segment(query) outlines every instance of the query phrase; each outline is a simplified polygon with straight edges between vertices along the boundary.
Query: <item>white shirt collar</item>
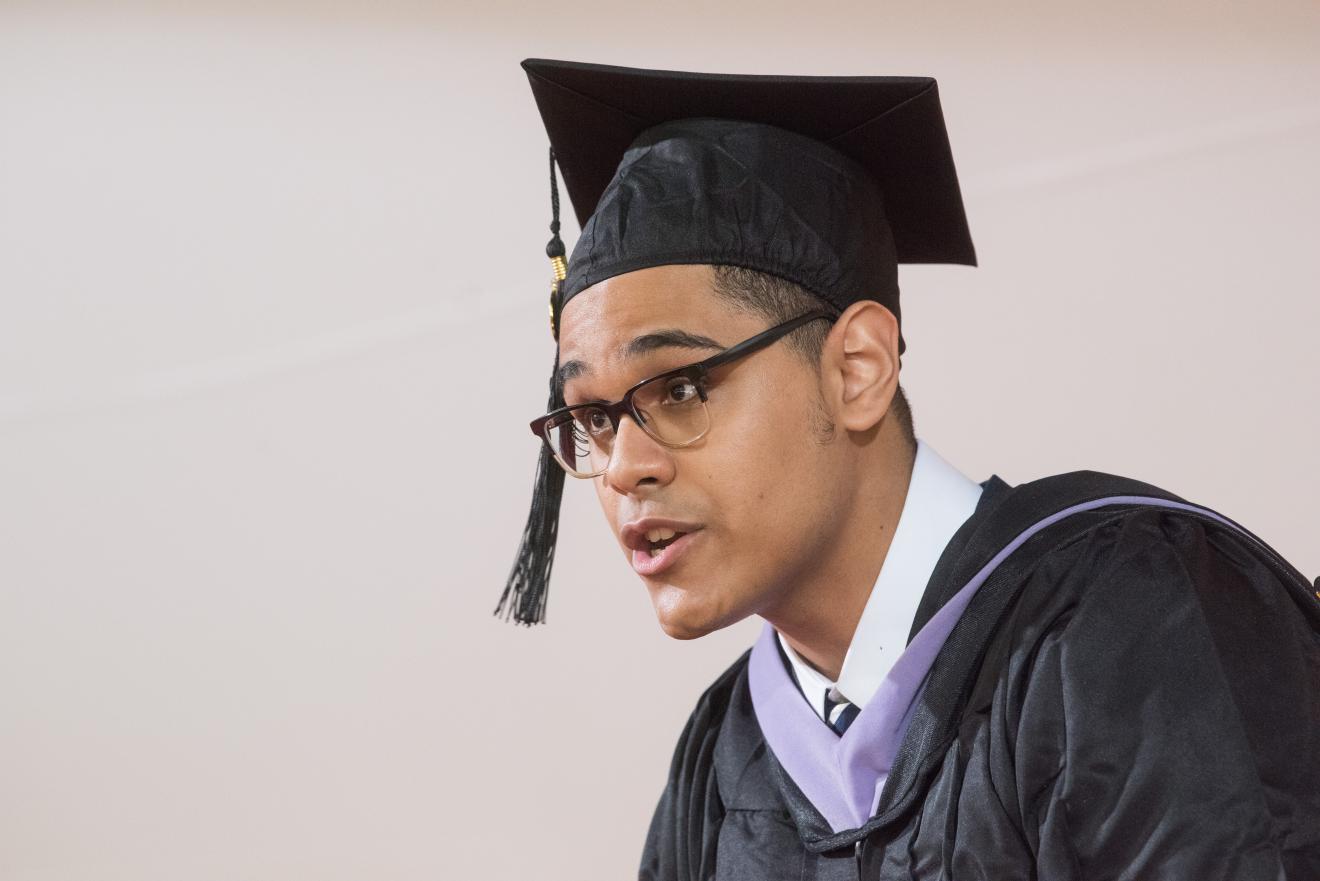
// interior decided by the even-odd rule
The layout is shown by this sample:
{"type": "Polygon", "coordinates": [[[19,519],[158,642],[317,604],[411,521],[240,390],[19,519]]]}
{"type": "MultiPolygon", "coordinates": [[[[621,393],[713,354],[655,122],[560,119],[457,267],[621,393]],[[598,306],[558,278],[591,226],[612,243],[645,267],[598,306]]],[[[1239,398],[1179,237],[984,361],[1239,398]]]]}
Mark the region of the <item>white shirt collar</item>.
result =
{"type": "Polygon", "coordinates": [[[936,563],[959,526],[974,512],[983,488],[953,467],[919,437],[913,467],[903,507],[884,561],[863,610],[843,662],[837,684],[803,661],[780,634],[778,639],[792,665],[798,681],[815,711],[824,718],[824,700],[828,694],[833,701],[846,700],[864,708],[903,651],[919,604],[936,563]]]}

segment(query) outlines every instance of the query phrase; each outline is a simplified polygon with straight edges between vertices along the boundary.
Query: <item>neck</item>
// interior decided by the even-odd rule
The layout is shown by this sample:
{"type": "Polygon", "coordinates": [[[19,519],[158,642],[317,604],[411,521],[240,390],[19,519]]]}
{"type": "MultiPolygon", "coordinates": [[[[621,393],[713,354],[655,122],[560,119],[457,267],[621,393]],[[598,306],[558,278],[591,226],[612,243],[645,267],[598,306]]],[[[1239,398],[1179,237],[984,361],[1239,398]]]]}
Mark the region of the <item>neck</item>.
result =
{"type": "Polygon", "coordinates": [[[803,659],[832,681],[837,680],[860,617],[886,558],[906,498],[915,455],[902,441],[883,445],[879,457],[858,470],[871,478],[859,480],[850,496],[851,504],[843,507],[832,526],[836,527],[819,554],[792,576],[792,585],[773,606],[759,612],[803,659]]]}

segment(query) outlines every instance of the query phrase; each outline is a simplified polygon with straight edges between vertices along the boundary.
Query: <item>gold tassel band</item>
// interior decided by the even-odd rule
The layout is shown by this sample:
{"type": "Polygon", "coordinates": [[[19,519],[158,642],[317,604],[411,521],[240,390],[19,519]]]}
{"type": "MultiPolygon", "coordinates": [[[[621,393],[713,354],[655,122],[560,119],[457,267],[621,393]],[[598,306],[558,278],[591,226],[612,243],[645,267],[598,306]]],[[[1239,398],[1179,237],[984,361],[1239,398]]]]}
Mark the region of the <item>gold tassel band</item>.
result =
{"type": "Polygon", "coordinates": [[[557,340],[558,333],[556,309],[556,304],[559,298],[560,285],[566,277],[567,271],[565,258],[561,256],[551,257],[553,277],[548,308],[549,312],[549,321],[552,334],[557,340]]]}

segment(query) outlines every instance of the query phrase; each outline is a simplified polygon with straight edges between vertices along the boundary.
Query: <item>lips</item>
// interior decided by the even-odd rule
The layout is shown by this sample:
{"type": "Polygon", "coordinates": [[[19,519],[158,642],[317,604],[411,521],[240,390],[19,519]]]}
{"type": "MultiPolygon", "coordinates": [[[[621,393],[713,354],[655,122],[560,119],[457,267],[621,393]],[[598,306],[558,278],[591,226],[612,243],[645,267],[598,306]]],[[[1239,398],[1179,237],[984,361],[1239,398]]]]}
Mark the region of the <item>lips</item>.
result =
{"type": "Polygon", "coordinates": [[[634,571],[643,576],[655,576],[674,566],[680,558],[700,535],[698,530],[677,535],[666,543],[653,549],[649,544],[646,548],[636,548],[632,550],[631,561],[634,571]]]}
{"type": "Polygon", "coordinates": [[[631,560],[634,570],[643,575],[653,575],[673,566],[690,545],[703,527],[699,524],[667,518],[646,517],[626,524],[620,532],[621,541],[631,552],[631,560]]]}

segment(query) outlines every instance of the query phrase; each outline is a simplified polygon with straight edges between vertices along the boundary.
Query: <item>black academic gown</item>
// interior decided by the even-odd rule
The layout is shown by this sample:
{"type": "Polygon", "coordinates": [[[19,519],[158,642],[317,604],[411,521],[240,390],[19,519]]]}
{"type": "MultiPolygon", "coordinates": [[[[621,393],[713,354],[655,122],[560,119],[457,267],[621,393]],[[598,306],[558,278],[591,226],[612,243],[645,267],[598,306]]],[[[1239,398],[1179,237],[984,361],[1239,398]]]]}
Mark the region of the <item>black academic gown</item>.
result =
{"type": "MultiPolygon", "coordinates": [[[[1320,881],[1320,602],[1301,574],[1227,525],[1176,510],[1117,505],[1077,514],[1035,535],[979,589],[940,651],[871,820],[858,829],[834,831],[779,764],[762,735],[748,689],[748,653],[739,658],[700,698],[680,737],[646,840],[640,871],[642,881],[773,881],[777,879],[900,879],[907,881],[1085,881],[1155,879],[1166,881],[1320,881]]],[[[956,532],[931,575],[911,630],[913,636],[1020,524],[1045,515],[1037,488],[1095,479],[1103,489],[1135,487],[1176,499],[1157,487],[1095,472],[1075,472],[1013,487],[991,476],[972,517],[956,532]]]]}

